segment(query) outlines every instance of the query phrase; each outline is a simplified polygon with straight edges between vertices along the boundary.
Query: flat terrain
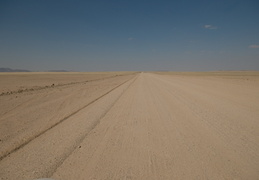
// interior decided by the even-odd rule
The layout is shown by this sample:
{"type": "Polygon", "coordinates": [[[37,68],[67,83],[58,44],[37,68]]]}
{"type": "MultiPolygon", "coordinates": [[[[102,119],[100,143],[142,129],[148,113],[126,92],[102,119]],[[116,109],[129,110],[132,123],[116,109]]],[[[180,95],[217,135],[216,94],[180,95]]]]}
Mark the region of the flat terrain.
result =
{"type": "Polygon", "coordinates": [[[0,179],[11,179],[28,180],[37,178],[48,177],[58,180],[115,179],[149,179],[160,180],[169,179],[259,179],[259,72],[229,72],[183,73],[157,72],[149,73],[113,72],[109,73],[34,73],[6,73],[0,74],[1,91],[0,100],[0,179]]]}
{"type": "Polygon", "coordinates": [[[18,72],[12,73],[6,72],[8,73],[0,73],[0,95],[16,93],[19,93],[25,91],[39,90],[40,89],[47,88],[55,86],[62,86],[66,85],[79,83],[92,81],[95,80],[99,80],[105,78],[109,78],[122,75],[130,74],[133,72],[86,72],[88,73],[82,72],[28,72],[18,72]]]}

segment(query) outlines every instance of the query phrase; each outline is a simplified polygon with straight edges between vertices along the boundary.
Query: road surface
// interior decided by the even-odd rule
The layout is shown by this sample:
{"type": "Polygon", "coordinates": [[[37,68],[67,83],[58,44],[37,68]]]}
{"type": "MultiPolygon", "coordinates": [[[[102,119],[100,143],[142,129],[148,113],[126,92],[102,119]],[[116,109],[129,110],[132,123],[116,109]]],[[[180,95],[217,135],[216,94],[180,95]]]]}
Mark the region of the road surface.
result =
{"type": "Polygon", "coordinates": [[[31,179],[49,177],[58,180],[113,179],[156,179],[177,179],[259,179],[259,80],[258,76],[252,78],[244,76],[213,76],[163,75],[151,73],[140,73],[138,74],[121,76],[80,84],[76,84],[31,92],[26,92],[20,99],[15,97],[17,95],[6,95],[1,97],[1,106],[6,108],[1,110],[0,129],[0,151],[1,155],[0,168],[0,179],[31,179]],[[11,106],[13,102],[17,102],[15,106],[11,106]]]}

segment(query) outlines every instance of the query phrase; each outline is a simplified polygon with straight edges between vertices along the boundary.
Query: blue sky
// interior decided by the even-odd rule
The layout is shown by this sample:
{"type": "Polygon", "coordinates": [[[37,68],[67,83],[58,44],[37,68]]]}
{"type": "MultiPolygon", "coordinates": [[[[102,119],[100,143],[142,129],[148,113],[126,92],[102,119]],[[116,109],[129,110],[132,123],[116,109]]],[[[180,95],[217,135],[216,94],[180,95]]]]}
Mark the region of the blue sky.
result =
{"type": "Polygon", "coordinates": [[[64,0],[15,0],[0,0],[0,67],[19,68],[40,71],[58,69],[64,69],[74,71],[151,71],[165,70],[176,71],[203,71],[226,70],[259,70],[259,0],[184,0],[180,1],[164,0],[64,0]]]}

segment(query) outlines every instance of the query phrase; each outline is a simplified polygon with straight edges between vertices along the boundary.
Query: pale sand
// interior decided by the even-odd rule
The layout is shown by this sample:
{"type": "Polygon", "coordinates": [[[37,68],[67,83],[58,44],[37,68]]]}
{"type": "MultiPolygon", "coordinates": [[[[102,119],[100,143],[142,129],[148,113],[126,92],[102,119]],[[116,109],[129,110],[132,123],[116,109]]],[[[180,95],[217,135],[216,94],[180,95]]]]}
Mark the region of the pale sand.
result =
{"type": "MultiPolygon", "coordinates": [[[[0,96],[0,157],[0,179],[31,179],[47,177],[59,180],[90,179],[197,179],[259,179],[259,72],[242,72],[195,73],[164,73],[144,73],[112,77],[90,81],[75,78],[71,84],[69,80],[61,86],[56,86],[35,91],[28,91],[0,96]]],[[[13,88],[16,83],[23,85],[22,81],[17,82],[13,81],[13,88]]],[[[52,81],[43,81],[49,85],[52,81]]]]}
{"type": "Polygon", "coordinates": [[[131,74],[133,72],[24,72],[6,73],[0,72],[0,95],[5,94],[15,93],[23,91],[36,90],[53,86],[60,86],[67,85],[73,83],[78,83],[91,81],[106,78],[123,75],[127,74],[131,74]]]}

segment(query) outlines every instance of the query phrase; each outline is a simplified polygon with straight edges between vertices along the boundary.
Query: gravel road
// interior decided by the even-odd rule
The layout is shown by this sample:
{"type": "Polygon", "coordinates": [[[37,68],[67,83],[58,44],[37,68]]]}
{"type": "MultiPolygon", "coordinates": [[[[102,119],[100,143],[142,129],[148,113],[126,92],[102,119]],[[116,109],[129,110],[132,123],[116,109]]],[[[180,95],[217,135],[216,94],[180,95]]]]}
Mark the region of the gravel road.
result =
{"type": "Polygon", "coordinates": [[[40,89],[36,91],[26,91],[19,94],[4,94],[0,99],[0,179],[10,179],[29,180],[37,178],[52,178],[56,180],[115,179],[152,179],[156,180],[187,179],[259,179],[259,76],[246,76],[241,74],[235,75],[178,75],[147,73],[140,73],[136,74],[128,74],[86,82],[82,82],[60,86],[40,89]]]}

